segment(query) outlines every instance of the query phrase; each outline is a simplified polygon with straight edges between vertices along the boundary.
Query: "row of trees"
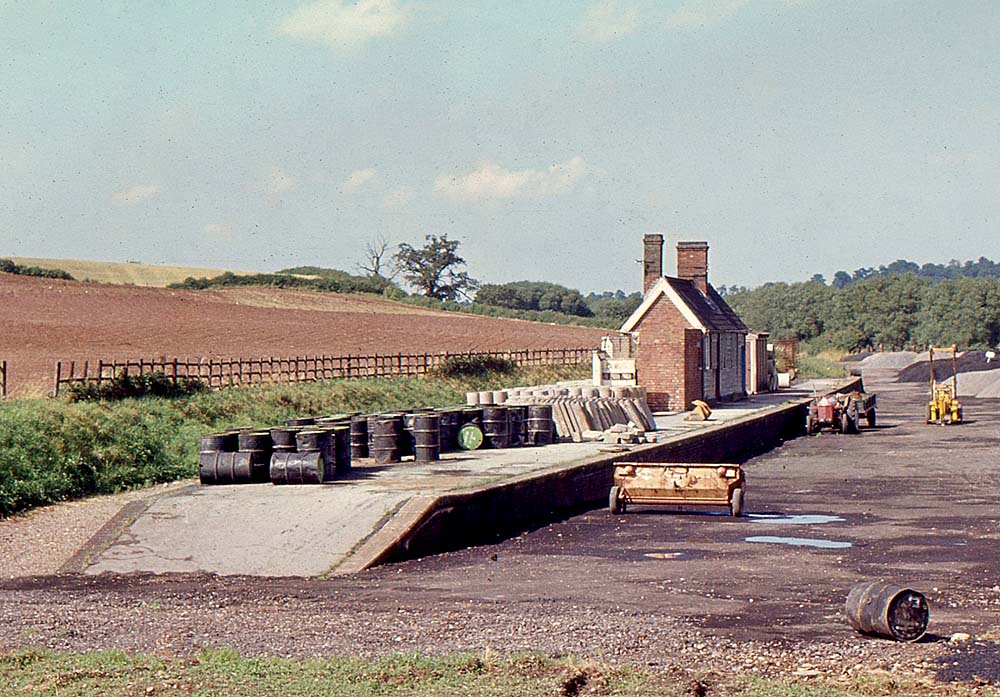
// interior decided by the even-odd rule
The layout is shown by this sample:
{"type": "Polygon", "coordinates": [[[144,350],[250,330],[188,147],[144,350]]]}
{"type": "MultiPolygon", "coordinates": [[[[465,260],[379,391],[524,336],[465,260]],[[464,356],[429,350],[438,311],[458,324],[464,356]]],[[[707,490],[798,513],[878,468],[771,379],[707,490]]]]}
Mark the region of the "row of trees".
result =
{"type": "Polygon", "coordinates": [[[875,275],[839,288],[815,280],[799,283],[769,283],[752,290],[729,290],[725,299],[752,329],[768,331],[775,338],[799,338],[819,348],[833,348],[850,351],[871,350],[881,345],[886,349],[900,349],[907,346],[946,345],[953,343],[966,348],[992,348],[1000,344],[1000,279],[959,277],[936,282],[912,273],[894,275],[875,275]]]}

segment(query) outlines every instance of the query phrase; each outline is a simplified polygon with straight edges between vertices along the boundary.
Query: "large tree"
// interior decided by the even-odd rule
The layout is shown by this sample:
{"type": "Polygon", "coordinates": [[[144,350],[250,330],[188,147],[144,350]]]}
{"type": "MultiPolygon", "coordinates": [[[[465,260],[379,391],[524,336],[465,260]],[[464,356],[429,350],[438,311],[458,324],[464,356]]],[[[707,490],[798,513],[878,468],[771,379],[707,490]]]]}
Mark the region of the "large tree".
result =
{"type": "Polygon", "coordinates": [[[439,236],[430,234],[425,237],[426,243],[422,248],[416,248],[406,243],[400,244],[394,258],[396,266],[411,285],[421,291],[425,296],[445,300],[468,299],[471,292],[477,288],[479,283],[465,272],[457,270],[466,263],[456,252],[460,241],[448,239],[447,234],[439,236]]]}

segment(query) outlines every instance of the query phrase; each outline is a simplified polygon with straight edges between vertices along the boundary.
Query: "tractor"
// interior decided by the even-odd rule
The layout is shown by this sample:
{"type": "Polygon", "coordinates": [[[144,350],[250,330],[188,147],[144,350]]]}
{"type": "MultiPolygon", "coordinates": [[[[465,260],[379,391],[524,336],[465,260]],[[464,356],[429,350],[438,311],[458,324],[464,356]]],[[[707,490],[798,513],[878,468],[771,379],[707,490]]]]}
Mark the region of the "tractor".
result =
{"type": "Polygon", "coordinates": [[[945,348],[929,347],[930,389],[930,395],[927,408],[926,419],[926,424],[937,423],[942,425],[963,423],[963,409],[957,395],[957,354],[956,345],[945,348]],[[945,381],[941,382],[937,381],[934,368],[934,353],[950,354],[952,359],[952,371],[951,382],[945,381]]]}
{"type": "Polygon", "coordinates": [[[839,393],[815,397],[807,407],[806,430],[809,435],[814,434],[825,428],[846,434],[859,432],[860,417],[864,417],[869,428],[874,427],[876,423],[876,415],[877,399],[875,394],[855,391],[848,393],[839,393]]]}

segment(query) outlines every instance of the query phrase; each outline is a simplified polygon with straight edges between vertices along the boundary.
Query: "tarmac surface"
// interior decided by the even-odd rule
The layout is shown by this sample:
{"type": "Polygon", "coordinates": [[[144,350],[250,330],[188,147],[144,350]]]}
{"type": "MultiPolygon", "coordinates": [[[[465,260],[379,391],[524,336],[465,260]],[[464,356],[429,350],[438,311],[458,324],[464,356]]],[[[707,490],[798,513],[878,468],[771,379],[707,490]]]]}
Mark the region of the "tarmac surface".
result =
{"type": "MultiPolygon", "coordinates": [[[[142,572],[163,573],[207,572],[227,575],[288,576],[318,576],[355,571],[367,566],[395,538],[392,531],[404,529],[434,496],[508,481],[516,477],[562,467],[612,449],[602,443],[560,443],[542,447],[448,453],[435,463],[406,462],[380,466],[369,459],[359,461],[347,476],[329,484],[317,486],[275,486],[270,484],[185,487],[124,511],[89,542],[75,570],[90,574],[142,572]]],[[[658,414],[655,436],[660,442],[832,388],[836,380],[806,381],[792,388],[717,407],[707,422],[684,422],[684,413],[658,414]]]]}

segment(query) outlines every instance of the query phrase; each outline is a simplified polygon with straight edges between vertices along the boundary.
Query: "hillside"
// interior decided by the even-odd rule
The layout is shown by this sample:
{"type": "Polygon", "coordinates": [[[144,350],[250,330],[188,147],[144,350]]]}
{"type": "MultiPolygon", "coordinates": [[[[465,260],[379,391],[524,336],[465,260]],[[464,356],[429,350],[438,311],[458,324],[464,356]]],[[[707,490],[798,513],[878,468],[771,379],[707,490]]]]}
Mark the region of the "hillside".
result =
{"type": "Polygon", "coordinates": [[[503,319],[436,311],[373,297],[256,287],[195,291],[116,285],[104,285],[0,274],[0,306],[4,307],[5,332],[0,333],[0,360],[8,360],[11,391],[16,394],[44,394],[50,387],[53,361],[167,357],[244,357],[460,351],[593,347],[608,330],[503,319]]]}
{"type": "MultiPolygon", "coordinates": [[[[108,284],[123,284],[148,287],[165,287],[170,284],[184,281],[187,277],[212,277],[225,273],[225,270],[203,268],[133,263],[64,259],[29,258],[23,257],[5,257],[21,265],[64,270],[79,281],[91,281],[108,284]]],[[[239,271],[231,271],[236,274],[246,273],[239,271]]]]}

